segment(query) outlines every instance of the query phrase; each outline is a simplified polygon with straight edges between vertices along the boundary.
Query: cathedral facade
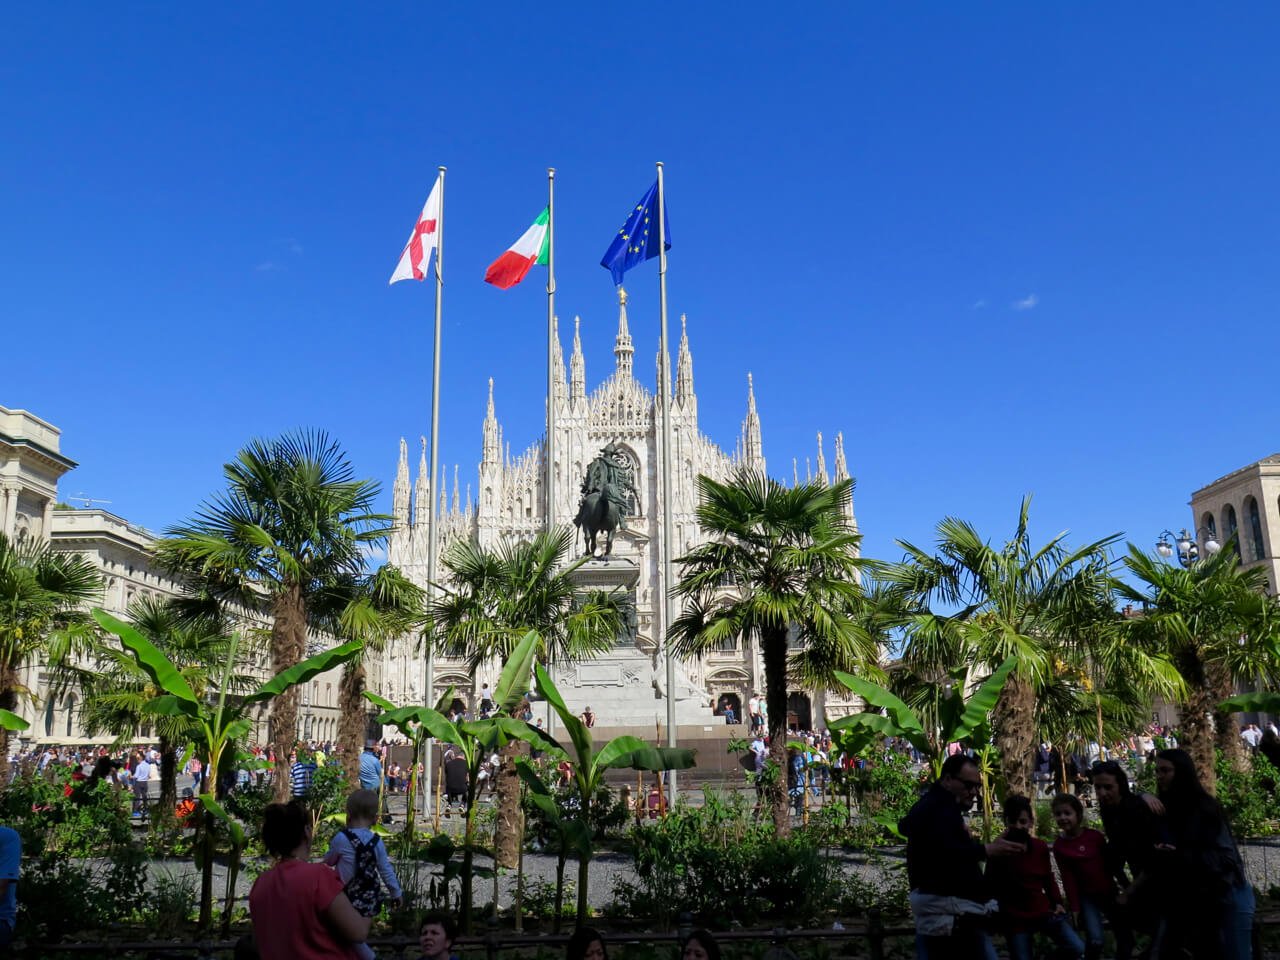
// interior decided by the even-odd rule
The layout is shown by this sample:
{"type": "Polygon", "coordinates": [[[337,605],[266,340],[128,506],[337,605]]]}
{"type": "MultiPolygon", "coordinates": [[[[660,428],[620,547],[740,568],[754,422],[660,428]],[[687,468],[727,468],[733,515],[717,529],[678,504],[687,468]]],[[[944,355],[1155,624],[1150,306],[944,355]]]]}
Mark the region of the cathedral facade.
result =
{"type": "MultiPolygon", "coordinates": [[[[725,481],[741,466],[764,472],[766,463],[751,376],[747,375],[746,411],[733,453],[725,452],[700,430],[688,330],[682,316],[671,407],[671,503],[665,503],[661,491],[661,414],[656,395],[635,378],[625,293],[620,291],[613,371],[589,393],[577,317],[567,375],[558,333],[554,341],[555,483],[554,523],[569,525],[577,515],[583,475],[591,462],[608,444],[621,451],[634,482],[635,494],[625,528],[616,533],[611,555],[578,568],[583,587],[626,590],[635,606],[635,618],[609,655],[557,670],[555,678],[570,707],[578,711],[591,704],[602,726],[647,726],[665,719],[665,667],[660,653],[663,624],[660,542],[664,509],[671,509],[675,559],[705,539],[695,517],[697,502],[696,478],[701,474],[725,481]]],[[[530,537],[545,527],[545,437],[512,457],[499,420],[494,383],[490,378],[475,501],[469,485],[463,505],[455,467],[451,500],[447,497],[443,475],[434,493],[424,443],[415,483],[411,487],[408,447],[402,439],[393,496],[395,531],[389,542],[388,558],[421,586],[427,583],[427,505],[437,496],[441,558],[452,543],[464,538],[486,547],[530,537]]],[[[728,705],[741,717],[748,697],[764,689],[763,665],[753,638],[740,637],[694,662],[681,663],[675,677],[678,723],[708,723],[728,705]]],[[[387,695],[397,702],[422,702],[423,656],[406,641],[389,649],[383,677],[387,695]]],[[[500,664],[473,677],[460,660],[436,659],[436,689],[454,685],[464,701],[473,705],[481,683],[494,683],[500,664]]],[[[821,722],[807,691],[795,690],[789,705],[798,726],[821,722]]],[[[836,434],[833,479],[849,477],[841,435],[836,434]]],[[[815,479],[829,481],[820,433],[815,479]]]]}

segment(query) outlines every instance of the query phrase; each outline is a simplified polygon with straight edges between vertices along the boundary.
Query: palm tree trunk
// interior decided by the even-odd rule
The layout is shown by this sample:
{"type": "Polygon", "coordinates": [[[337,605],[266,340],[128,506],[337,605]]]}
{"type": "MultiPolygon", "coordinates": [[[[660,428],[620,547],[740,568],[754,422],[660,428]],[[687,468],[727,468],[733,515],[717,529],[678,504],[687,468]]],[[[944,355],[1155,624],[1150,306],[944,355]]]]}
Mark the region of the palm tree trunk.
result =
{"type": "Polygon", "coordinates": [[[761,643],[766,679],[766,698],[768,714],[769,758],[775,766],[776,778],[766,786],[765,792],[771,809],[777,836],[786,838],[790,831],[790,817],[787,792],[787,762],[786,739],[787,699],[787,628],[770,627],[762,631],[761,643]]]}
{"type": "MultiPolygon", "coordinates": [[[[6,661],[0,663],[0,708],[14,712],[18,704],[18,672],[14,665],[6,661]]],[[[10,731],[0,726],[0,757],[6,761],[10,754],[9,749],[10,731]]]]}
{"type": "MultiPolygon", "coordinates": [[[[306,631],[306,605],[300,585],[294,584],[287,587],[276,599],[273,606],[273,622],[271,640],[272,669],[275,674],[295,665],[303,659],[305,653],[306,631]]],[[[288,767],[288,757],[296,743],[298,687],[294,685],[273,700],[271,717],[272,739],[276,756],[276,768],[274,772],[274,795],[276,800],[285,801],[290,797],[290,781],[288,767]]]]}
{"type": "Polygon", "coordinates": [[[995,744],[1000,753],[1001,765],[1008,793],[1030,797],[1032,793],[1031,767],[1035,749],[1035,723],[1034,719],[1035,693],[1031,681],[1016,670],[1009,675],[992,712],[992,724],[995,744]]]}
{"type": "Polygon", "coordinates": [[[524,836],[524,819],[520,804],[520,779],[515,766],[516,758],[529,754],[529,746],[525,742],[512,740],[500,750],[501,763],[496,774],[497,808],[494,844],[497,867],[510,869],[516,866],[524,836]]]}
{"type": "Polygon", "coordinates": [[[581,804],[579,814],[587,837],[586,848],[578,851],[579,862],[578,869],[577,911],[576,922],[579,928],[583,927],[587,922],[589,875],[593,846],[591,839],[590,813],[591,795],[580,793],[581,804]]]}
{"type": "Polygon", "coordinates": [[[343,669],[339,686],[339,702],[340,716],[338,732],[338,743],[347,784],[357,784],[359,779],[359,766],[366,729],[365,701],[362,695],[365,687],[366,672],[362,659],[347,663],[343,669]]]}
{"type": "Polygon", "coordinates": [[[1234,770],[1241,772],[1247,771],[1249,762],[1240,733],[1238,718],[1236,714],[1218,710],[1216,705],[1234,693],[1234,680],[1229,670],[1217,661],[1206,664],[1206,679],[1213,696],[1212,718],[1214,726],[1216,747],[1234,770]]]}
{"type": "Polygon", "coordinates": [[[1215,749],[1215,736],[1213,718],[1213,708],[1217,701],[1208,678],[1206,667],[1198,652],[1189,651],[1179,659],[1178,668],[1186,682],[1189,692],[1180,712],[1179,723],[1180,745],[1190,754],[1200,776],[1201,783],[1211,794],[1216,792],[1215,749]]]}
{"type": "Polygon", "coordinates": [[[159,803],[160,809],[165,816],[172,816],[177,803],[176,790],[176,745],[163,735],[159,738],[160,766],[160,790],[159,803]]]}

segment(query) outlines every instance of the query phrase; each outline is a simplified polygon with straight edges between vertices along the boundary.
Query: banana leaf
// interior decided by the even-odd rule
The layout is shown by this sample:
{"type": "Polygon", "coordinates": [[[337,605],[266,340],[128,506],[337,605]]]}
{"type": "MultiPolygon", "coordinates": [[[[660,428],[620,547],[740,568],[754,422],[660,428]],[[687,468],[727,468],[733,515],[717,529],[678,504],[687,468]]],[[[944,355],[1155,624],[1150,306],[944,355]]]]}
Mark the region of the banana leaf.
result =
{"type": "Polygon", "coordinates": [[[252,703],[272,699],[291,687],[308,681],[316,676],[357,657],[363,651],[364,645],[362,641],[353,640],[336,647],[322,652],[280,672],[256,691],[244,698],[243,702],[252,703]]]}
{"type": "Polygon", "coordinates": [[[530,630],[516,645],[508,657],[494,690],[494,699],[503,712],[511,713],[519,703],[528,688],[528,683],[539,641],[539,637],[536,631],[530,630]]]}
{"type": "Polygon", "coordinates": [[[158,687],[170,695],[192,704],[198,704],[198,698],[181,672],[165,655],[135,629],[99,608],[93,608],[91,614],[104,629],[118,637],[123,645],[133,656],[138,665],[158,687]]]}

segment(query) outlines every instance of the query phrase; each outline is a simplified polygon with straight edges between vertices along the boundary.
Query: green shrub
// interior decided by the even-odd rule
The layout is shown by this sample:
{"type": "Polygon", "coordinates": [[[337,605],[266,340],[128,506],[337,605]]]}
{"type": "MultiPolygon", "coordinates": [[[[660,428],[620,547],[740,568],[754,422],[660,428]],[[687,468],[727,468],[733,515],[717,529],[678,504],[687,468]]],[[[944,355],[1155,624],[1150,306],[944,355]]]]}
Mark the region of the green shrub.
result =
{"type": "Polygon", "coordinates": [[[1242,837],[1272,836],[1280,832],[1280,771],[1261,754],[1254,754],[1250,768],[1243,772],[1235,770],[1219,750],[1216,764],[1217,786],[1217,798],[1222,805],[1235,836],[1242,837]]]}
{"type": "Polygon", "coordinates": [[[172,931],[180,930],[191,918],[196,899],[196,876],[192,873],[177,873],[163,870],[155,875],[145,917],[149,929],[172,931]]]}
{"type": "Polygon", "coordinates": [[[71,781],[70,772],[59,769],[51,778],[29,773],[20,775],[0,795],[0,821],[12,826],[22,837],[24,858],[37,858],[46,852],[64,853],[73,858],[102,856],[117,847],[131,842],[130,795],[107,781],[100,781],[89,788],[83,781],[71,781]]]}
{"type": "Polygon", "coordinates": [[[724,925],[735,917],[750,916],[761,920],[783,919],[790,924],[801,924],[829,910],[828,891],[838,872],[838,864],[824,856],[813,838],[802,833],[786,839],[777,838],[770,820],[756,818],[744,795],[726,797],[707,791],[702,808],[679,805],[663,819],[633,828],[630,835],[634,847],[636,882],[621,880],[615,885],[615,911],[631,917],[650,917],[669,924],[679,912],[690,911],[701,924],[724,925]]]}

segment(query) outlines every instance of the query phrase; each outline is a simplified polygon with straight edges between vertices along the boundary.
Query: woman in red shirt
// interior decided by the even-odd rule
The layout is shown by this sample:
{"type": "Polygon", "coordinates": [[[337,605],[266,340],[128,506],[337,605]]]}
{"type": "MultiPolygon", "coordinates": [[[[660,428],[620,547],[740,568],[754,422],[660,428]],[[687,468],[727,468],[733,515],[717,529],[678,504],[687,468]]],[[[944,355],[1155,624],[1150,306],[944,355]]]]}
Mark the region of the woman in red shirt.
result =
{"type": "Polygon", "coordinates": [[[266,806],[261,837],[268,852],[278,859],[272,867],[257,878],[250,893],[249,903],[255,941],[261,960],[356,960],[359,956],[353,946],[366,940],[371,921],[356,911],[343,891],[343,883],[336,871],[321,863],[308,863],[312,838],[310,816],[296,800],[286,804],[274,803],[266,806]]]}
{"type": "Polygon", "coordinates": [[[1004,803],[1003,812],[1007,829],[1002,838],[1026,846],[1026,852],[989,861],[986,874],[992,894],[999,903],[1011,960],[1032,960],[1034,935],[1039,933],[1051,938],[1057,949],[1055,956],[1062,958],[1082,958],[1085,946],[1068,922],[1065,905],[1053,875],[1048,844],[1032,835],[1035,823],[1030,800],[1025,796],[1011,795],[1004,803]]]}
{"type": "MultiPolygon", "coordinates": [[[[1052,848],[1061,873],[1069,908],[1079,916],[1086,939],[1086,958],[1101,957],[1104,940],[1102,920],[1105,913],[1110,918],[1115,909],[1116,886],[1105,859],[1106,837],[1100,831],[1084,827],[1084,809],[1077,796],[1060,792],[1052,801],[1052,811],[1060,833],[1052,848]]],[[[1127,959],[1131,946],[1126,949],[1117,944],[1117,955],[1127,959]]]]}

